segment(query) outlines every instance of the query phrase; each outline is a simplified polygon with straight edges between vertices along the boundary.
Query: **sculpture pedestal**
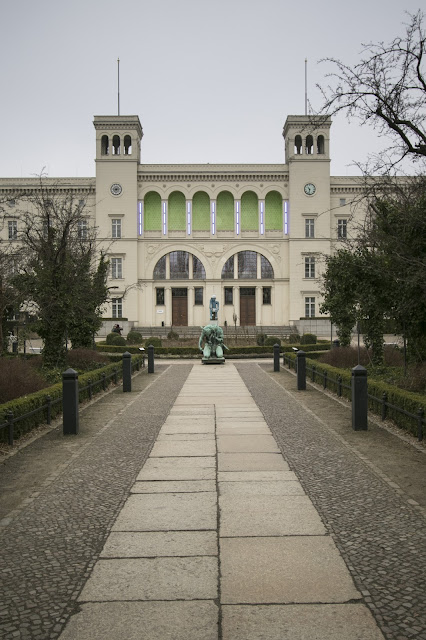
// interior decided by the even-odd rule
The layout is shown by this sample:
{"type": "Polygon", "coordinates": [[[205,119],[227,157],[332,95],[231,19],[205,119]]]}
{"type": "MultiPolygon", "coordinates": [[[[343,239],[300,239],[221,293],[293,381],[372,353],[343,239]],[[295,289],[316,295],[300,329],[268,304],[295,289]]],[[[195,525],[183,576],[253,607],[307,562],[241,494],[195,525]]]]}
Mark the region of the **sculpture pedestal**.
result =
{"type": "Polygon", "coordinates": [[[205,358],[203,356],[202,360],[202,364],[223,364],[225,363],[225,359],[224,357],[220,358],[215,357],[205,358]]]}

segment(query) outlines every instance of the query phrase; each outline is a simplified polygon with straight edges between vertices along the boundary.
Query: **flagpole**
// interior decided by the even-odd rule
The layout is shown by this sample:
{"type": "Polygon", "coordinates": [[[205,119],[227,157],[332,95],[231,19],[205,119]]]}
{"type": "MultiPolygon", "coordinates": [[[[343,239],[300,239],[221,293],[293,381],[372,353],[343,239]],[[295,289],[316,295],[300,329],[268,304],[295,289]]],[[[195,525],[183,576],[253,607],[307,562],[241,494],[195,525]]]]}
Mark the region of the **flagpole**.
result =
{"type": "Polygon", "coordinates": [[[305,58],[305,115],[307,115],[308,107],[307,88],[307,58],[305,58]]]}

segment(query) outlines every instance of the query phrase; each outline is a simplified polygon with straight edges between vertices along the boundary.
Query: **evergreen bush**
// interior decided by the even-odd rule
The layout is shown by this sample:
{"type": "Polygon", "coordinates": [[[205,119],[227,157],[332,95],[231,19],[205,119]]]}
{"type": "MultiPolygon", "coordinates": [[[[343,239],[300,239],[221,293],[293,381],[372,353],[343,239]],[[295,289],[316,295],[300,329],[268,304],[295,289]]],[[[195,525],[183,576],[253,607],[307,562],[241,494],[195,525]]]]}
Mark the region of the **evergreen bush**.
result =
{"type": "Polygon", "coordinates": [[[145,345],[144,343],[145,348],[148,348],[149,345],[151,345],[155,348],[163,347],[162,346],[162,342],[160,338],[151,336],[145,340],[145,345]]]}
{"type": "Polygon", "coordinates": [[[300,337],[300,344],[316,344],[317,342],[317,336],[308,332],[300,337]]]}
{"type": "Polygon", "coordinates": [[[130,344],[141,344],[143,340],[142,334],[138,331],[130,331],[127,335],[127,343],[130,344]]]}
{"type": "Polygon", "coordinates": [[[276,344],[280,345],[281,347],[281,339],[277,337],[271,336],[269,338],[268,336],[264,342],[265,347],[266,346],[273,346],[276,344]]]}
{"type": "Polygon", "coordinates": [[[256,336],[256,342],[258,346],[262,346],[265,345],[265,342],[267,338],[267,334],[263,333],[257,333],[256,336]]]}

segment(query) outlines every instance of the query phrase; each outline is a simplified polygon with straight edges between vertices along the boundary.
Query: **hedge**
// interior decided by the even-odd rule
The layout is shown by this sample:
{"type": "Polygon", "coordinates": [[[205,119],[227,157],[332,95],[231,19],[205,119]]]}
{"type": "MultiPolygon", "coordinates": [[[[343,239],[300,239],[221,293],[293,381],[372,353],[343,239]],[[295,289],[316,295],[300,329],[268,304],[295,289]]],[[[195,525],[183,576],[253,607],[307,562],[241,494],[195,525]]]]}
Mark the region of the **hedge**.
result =
{"type": "MultiPolygon", "coordinates": [[[[0,425],[7,422],[7,414],[12,410],[14,418],[39,409],[45,405],[47,396],[51,397],[52,404],[51,409],[51,419],[62,413],[62,382],[56,384],[29,395],[21,397],[0,405],[0,425]]],[[[100,384],[104,373],[107,378],[117,369],[117,378],[119,381],[122,377],[122,367],[117,365],[117,363],[112,363],[104,367],[87,372],[79,375],[78,379],[79,383],[79,402],[86,400],[89,396],[89,390],[82,391],[81,389],[89,384],[90,379],[93,385],[100,384]]],[[[14,424],[14,439],[17,439],[30,431],[39,425],[47,422],[47,407],[36,413],[21,420],[14,424]]],[[[7,427],[0,430],[0,442],[8,442],[8,432],[7,427]]],[[[135,365],[138,359],[137,357],[132,357],[132,365],[135,365]]],[[[98,389],[92,393],[95,393],[101,389],[98,389]]],[[[107,381],[108,386],[111,381],[107,381]]]]}
{"type": "MultiPolygon", "coordinates": [[[[386,411],[386,418],[391,420],[399,427],[417,437],[417,417],[419,409],[422,408],[426,415],[426,398],[422,395],[407,391],[367,376],[368,392],[369,396],[368,403],[369,409],[374,413],[381,416],[383,393],[387,393],[387,402],[416,416],[411,418],[387,405],[386,411]]],[[[351,387],[352,377],[352,370],[341,369],[306,358],[306,363],[310,370],[315,365],[315,372],[320,376],[314,380],[321,385],[323,379],[322,374],[327,371],[327,389],[337,393],[337,377],[341,375],[343,386],[341,395],[351,401],[352,397],[351,387]]],[[[297,357],[295,354],[288,354],[293,364],[297,357]]],[[[307,369],[307,378],[311,379],[311,371],[307,369]]]]}
{"type": "MultiPolygon", "coordinates": [[[[189,347],[156,347],[154,350],[155,355],[161,356],[170,355],[178,355],[184,357],[190,357],[196,355],[201,355],[199,348],[194,346],[189,347]]],[[[265,346],[253,346],[231,347],[227,350],[224,350],[225,357],[240,354],[251,354],[254,356],[262,354],[273,354],[273,346],[265,346]]],[[[130,353],[141,353],[137,347],[128,346],[124,347],[120,347],[111,345],[105,345],[97,343],[96,348],[98,351],[111,354],[119,354],[127,351],[130,353]]],[[[302,349],[306,352],[315,351],[324,351],[330,349],[330,343],[318,344],[304,345],[302,349]]],[[[289,352],[293,352],[293,347],[300,348],[300,345],[287,345],[280,345],[280,353],[289,352]]],[[[147,354],[147,349],[145,349],[145,354],[147,354]]]]}

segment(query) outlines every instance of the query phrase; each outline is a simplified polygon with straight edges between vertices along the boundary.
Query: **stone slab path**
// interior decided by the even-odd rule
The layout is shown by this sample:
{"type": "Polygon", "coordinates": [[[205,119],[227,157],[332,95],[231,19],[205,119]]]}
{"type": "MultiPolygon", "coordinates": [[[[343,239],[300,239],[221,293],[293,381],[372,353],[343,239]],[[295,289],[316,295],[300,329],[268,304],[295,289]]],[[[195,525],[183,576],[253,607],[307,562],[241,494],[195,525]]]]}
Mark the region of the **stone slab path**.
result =
{"type": "Polygon", "coordinates": [[[357,588],[333,540],[312,503],[285,459],[285,446],[280,450],[261,412],[234,365],[227,361],[226,366],[194,366],[175,401],[148,458],[139,473],[107,539],[101,555],[79,597],[80,610],[72,616],[60,636],[61,640],[358,640],[383,640],[383,636],[357,588]]]}

